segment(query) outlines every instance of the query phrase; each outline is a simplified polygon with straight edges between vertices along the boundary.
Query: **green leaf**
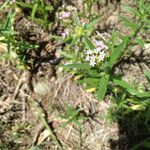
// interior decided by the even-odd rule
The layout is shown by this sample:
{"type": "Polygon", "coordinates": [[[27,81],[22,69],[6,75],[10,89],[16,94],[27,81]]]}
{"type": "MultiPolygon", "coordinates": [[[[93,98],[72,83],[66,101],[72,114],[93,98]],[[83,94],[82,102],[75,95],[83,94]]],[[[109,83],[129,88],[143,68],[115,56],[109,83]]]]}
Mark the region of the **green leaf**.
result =
{"type": "Polygon", "coordinates": [[[34,4],[31,15],[31,17],[33,20],[38,6],[37,2],[36,4],[34,4]]]}
{"type": "Polygon", "coordinates": [[[15,32],[11,30],[7,29],[0,28],[0,32],[4,34],[12,34],[10,35],[15,34],[15,32]]]}
{"type": "Polygon", "coordinates": [[[141,13],[143,14],[145,9],[145,0],[140,0],[139,3],[139,8],[141,13]]]}
{"type": "Polygon", "coordinates": [[[150,139],[149,141],[145,141],[142,145],[143,147],[148,148],[150,149],[150,139]]]}
{"type": "Polygon", "coordinates": [[[63,40],[65,39],[61,36],[54,35],[50,35],[49,38],[52,39],[59,40],[63,40]]]}
{"type": "Polygon", "coordinates": [[[96,18],[89,23],[84,26],[84,27],[86,30],[90,29],[97,24],[100,19],[100,17],[98,17],[96,18]]]}
{"type": "Polygon", "coordinates": [[[150,83],[150,71],[146,70],[144,70],[144,74],[146,77],[149,83],[150,83]]]}
{"type": "Polygon", "coordinates": [[[83,42],[85,45],[87,49],[95,49],[95,47],[91,41],[92,40],[90,40],[86,37],[85,37],[81,40],[83,40],[83,42]]]}
{"type": "Polygon", "coordinates": [[[145,46],[144,47],[145,43],[142,39],[138,38],[137,37],[136,41],[143,49],[145,46]]]}
{"type": "Polygon", "coordinates": [[[73,15],[73,23],[75,27],[80,26],[81,26],[80,20],[78,15],[77,12],[74,12],[73,15]]]}
{"type": "Polygon", "coordinates": [[[96,77],[94,78],[98,77],[99,78],[100,77],[100,73],[97,72],[97,70],[89,70],[88,74],[90,74],[88,75],[93,78],[96,77]]]}
{"type": "Polygon", "coordinates": [[[141,104],[138,104],[130,106],[131,109],[135,111],[144,110],[146,108],[141,104]]]}
{"type": "Polygon", "coordinates": [[[85,63],[72,63],[74,64],[70,64],[63,66],[66,68],[74,68],[87,70],[91,69],[91,66],[89,64],[85,63]]]}
{"type": "MultiPolygon", "coordinates": [[[[74,54],[72,53],[68,53],[63,51],[59,51],[61,52],[59,53],[67,58],[72,59],[74,58],[74,54]]],[[[67,65],[66,64],[66,66],[67,66],[67,65]]]]}
{"type": "Polygon", "coordinates": [[[136,23],[132,21],[132,22],[128,19],[125,17],[122,16],[120,17],[126,27],[130,27],[133,31],[136,31],[139,25],[136,23]]]}
{"type": "Polygon", "coordinates": [[[141,93],[138,93],[136,96],[140,98],[150,98],[150,92],[145,92],[141,93]]]}
{"type": "Polygon", "coordinates": [[[127,44],[129,39],[127,38],[129,37],[124,37],[124,38],[121,44],[120,44],[116,47],[112,49],[112,53],[109,61],[111,65],[112,68],[113,66],[121,56],[127,44]]]}
{"type": "Polygon", "coordinates": [[[27,8],[28,8],[32,9],[33,7],[33,5],[28,3],[22,2],[17,2],[15,3],[22,7],[27,8]]]}
{"type": "Polygon", "coordinates": [[[42,150],[37,146],[32,146],[28,149],[31,150],[42,150]]]}
{"type": "Polygon", "coordinates": [[[46,7],[45,5],[45,10],[47,11],[51,11],[50,12],[54,9],[52,5],[47,5],[46,7]]]}
{"type": "Polygon", "coordinates": [[[145,122],[147,125],[150,120],[150,108],[149,106],[145,115],[146,117],[145,122]]]}
{"type": "Polygon", "coordinates": [[[85,84],[87,85],[87,88],[93,88],[93,87],[97,88],[99,83],[99,79],[93,78],[86,78],[79,80],[78,83],[85,84]]]}
{"type": "Polygon", "coordinates": [[[7,7],[7,6],[9,2],[9,0],[7,0],[4,2],[3,3],[0,7],[0,11],[1,10],[6,7],[7,7]]]}
{"type": "Polygon", "coordinates": [[[139,93],[135,88],[130,85],[125,81],[123,80],[113,79],[113,83],[121,87],[126,90],[126,91],[132,95],[137,95],[139,93]]]}
{"type": "MultiPolygon", "coordinates": [[[[146,141],[146,143],[149,142],[150,141],[150,137],[149,137],[145,139],[138,144],[137,144],[130,149],[131,150],[138,150],[141,146],[145,146],[143,145],[146,141]]],[[[146,144],[146,145],[147,145],[148,144],[146,144]]]]}
{"type": "Polygon", "coordinates": [[[128,12],[131,13],[140,18],[142,17],[142,15],[137,8],[134,8],[128,5],[125,6],[125,7],[128,12]]]}
{"type": "Polygon", "coordinates": [[[107,90],[107,88],[109,80],[109,75],[108,74],[104,74],[101,78],[99,83],[99,87],[97,92],[97,96],[100,101],[102,101],[104,98],[106,94],[107,90]]]}

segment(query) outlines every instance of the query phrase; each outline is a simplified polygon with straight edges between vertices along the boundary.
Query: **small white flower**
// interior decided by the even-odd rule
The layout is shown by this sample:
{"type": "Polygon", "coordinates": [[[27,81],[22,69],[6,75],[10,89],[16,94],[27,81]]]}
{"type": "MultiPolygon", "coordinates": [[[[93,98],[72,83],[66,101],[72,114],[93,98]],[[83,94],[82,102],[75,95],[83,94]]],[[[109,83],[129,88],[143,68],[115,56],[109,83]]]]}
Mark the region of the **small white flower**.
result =
{"type": "Polygon", "coordinates": [[[90,65],[94,67],[96,64],[96,62],[94,61],[90,61],[90,65]]]}
{"type": "Polygon", "coordinates": [[[85,59],[86,61],[90,61],[91,58],[90,55],[87,55],[85,59]]]}
{"type": "Polygon", "coordinates": [[[88,50],[87,49],[86,54],[89,55],[93,54],[93,50],[88,50]]]}
{"type": "Polygon", "coordinates": [[[65,32],[68,36],[69,32],[69,29],[67,28],[66,27],[65,32]]]}
{"type": "Polygon", "coordinates": [[[63,67],[62,66],[58,68],[58,72],[62,72],[63,71],[63,67]]]}
{"type": "Polygon", "coordinates": [[[16,0],[10,0],[10,4],[12,4],[16,2],[16,0]]]}
{"type": "Polygon", "coordinates": [[[106,55],[107,54],[103,51],[102,50],[99,54],[99,61],[103,61],[106,55]]]}
{"type": "Polygon", "coordinates": [[[96,56],[94,55],[92,55],[90,59],[90,61],[95,61],[96,60],[96,56]]]}
{"type": "Polygon", "coordinates": [[[103,49],[101,47],[97,47],[95,50],[96,53],[98,53],[103,49]]]}

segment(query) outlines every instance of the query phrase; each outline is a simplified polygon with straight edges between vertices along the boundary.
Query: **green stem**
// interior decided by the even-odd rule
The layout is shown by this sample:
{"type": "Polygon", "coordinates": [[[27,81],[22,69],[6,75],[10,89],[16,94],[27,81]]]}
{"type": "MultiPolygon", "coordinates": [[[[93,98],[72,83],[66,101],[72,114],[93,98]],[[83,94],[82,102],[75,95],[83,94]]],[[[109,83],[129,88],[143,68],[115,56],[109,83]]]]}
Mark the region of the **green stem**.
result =
{"type": "Polygon", "coordinates": [[[56,143],[59,149],[62,150],[63,150],[62,146],[60,142],[57,138],[55,134],[54,135],[53,131],[48,124],[45,118],[44,113],[42,110],[42,107],[41,109],[39,103],[32,99],[31,98],[32,102],[32,103],[34,107],[38,113],[38,115],[43,125],[44,127],[45,125],[45,127],[49,132],[49,133],[51,136],[53,140],[54,141],[56,141],[53,143],[56,143]]]}

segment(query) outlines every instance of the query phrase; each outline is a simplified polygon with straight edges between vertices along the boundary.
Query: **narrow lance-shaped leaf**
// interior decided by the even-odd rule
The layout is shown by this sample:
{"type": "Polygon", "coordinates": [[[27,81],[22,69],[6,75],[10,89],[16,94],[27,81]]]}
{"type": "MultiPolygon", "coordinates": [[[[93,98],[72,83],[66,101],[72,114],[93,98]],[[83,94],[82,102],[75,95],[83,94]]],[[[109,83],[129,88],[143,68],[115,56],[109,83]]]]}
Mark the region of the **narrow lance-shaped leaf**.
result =
{"type": "Polygon", "coordinates": [[[86,37],[83,38],[83,43],[84,43],[87,49],[95,49],[95,47],[91,41],[86,37]]]}
{"type": "Polygon", "coordinates": [[[126,17],[120,16],[120,17],[123,22],[125,26],[129,27],[134,31],[136,31],[139,25],[137,23],[133,22],[132,22],[128,19],[126,17]]]}
{"type": "Polygon", "coordinates": [[[73,22],[74,26],[81,26],[81,25],[77,12],[74,12],[73,15],[73,22]]]}
{"type": "Polygon", "coordinates": [[[31,16],[33,20],[38,6],[37,2],[33,7],[31,15],[31,16]]]}
{"type": "Polygon", "coordinates": [[[84,28],[88,30],[89,29],[90,29],[97,24],[100,19],[99,17],[97,18],[96,18],[89,23],[84,26],[84,28]]]}
{"type": "Polygon", "coordinates": [[[147,92],[139,93],[136,95],[136,97],[141,98],[150,98],[150,91],[147,92]]]}
{"type": "Polygon", "coordinates": [[[145,44],[145,43],[142,39],[138,38],[137,37],[136,41],[143,49],[145,44]]]}
{"type": "Polygon", "coordinates": [[[132,95],[137,95],[139,93],[135,88],[130,85],[125,81],[123,80],[119,80],[115,79],[114,78],[113,83],[123,88],[132,95]]]}
{"type": "Polygon", "coordinates": [[[120,44],[115,48],[113,48],[112,53],[110,59],[110,61],[109,61],[111,65],[112,68],[113,66],[121,56],[125,48],[127,43],[128,43],[128,38],[124,37],[124,38],[121,44],[120,44]]]}
{"type": "Polygon", "coordinates": [[[66,68],[74,68],[81,69],[88,70],[92,67],[88,64],[86,63],[72,63],[74,64],[70,64],[63,66],[66,68]]]}
{"type": "Polygon", "coordinates": [[[150,84],[150,71],[146,70],[144,70],[144,74],[149,82],[150,84]]]}
{"type": "Polygon", "coordinates": [[[7,6],[9,2],[9,0],[5,0],[5,2],[2,2],[4,3],[0,6],[0,10],[1,10],[7,6]]]}
{"type": "Polygon", "coordinates": [[[33,5],[28,3],[21,2],[17,2],[15,3],[22,7],[27,8],[28,8],[32,9],[33,7],[33,5]]]}
{"type": "Polygon", "coordinates": [[[99,86],[97,94],[98,99],[101,101],[104,99],[107,91],[107,88],[109,80],[109,75],[108,74],[104,74],[101,78],[99,84],[99,86]]]}

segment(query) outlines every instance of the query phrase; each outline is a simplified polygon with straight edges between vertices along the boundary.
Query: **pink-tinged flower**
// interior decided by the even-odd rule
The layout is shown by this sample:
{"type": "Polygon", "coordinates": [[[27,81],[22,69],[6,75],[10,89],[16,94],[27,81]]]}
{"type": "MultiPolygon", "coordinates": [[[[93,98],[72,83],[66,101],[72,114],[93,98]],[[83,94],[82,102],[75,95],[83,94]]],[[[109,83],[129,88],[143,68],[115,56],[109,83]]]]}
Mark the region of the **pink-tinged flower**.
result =
{"type": "Polygon", "coordinates": [[[103,41],[101,41],[95,40],[96,47],[97,46],[99,46],[104,45],[103,41]]]}
{"type": "Polygon", "coordinates": [[[96,40],[95,41],[96,46],[99,51],[104,49],[108,49],[108,47],[102,42],[104,41],[100,41],[96,40]]]}
{"type": "Polygon", "coordinates": [[[62,32],[61,35],[64,39],[66,37],[66,33],[64,32],[62,32]]]}
{"type": "Polygon", "coordinates": [[[61,33],[62,37],[65,38],[68,34],[69,36],[69,29],[65,29],[65,31],[61,33]]]}
{"type": "Polygon", "coordinates": [[[69,12],[64,12],[64,11],[60,13],[60,17],[58,18],[62,19],[65,19],[70,17],[71,13],[69,12]]]}

